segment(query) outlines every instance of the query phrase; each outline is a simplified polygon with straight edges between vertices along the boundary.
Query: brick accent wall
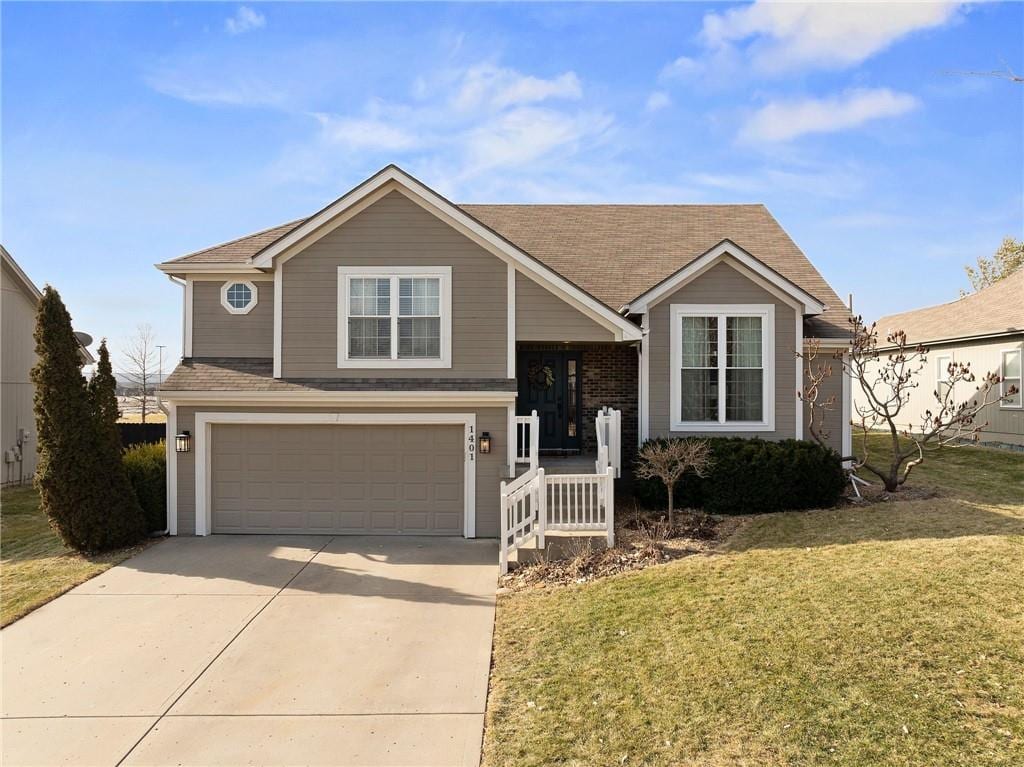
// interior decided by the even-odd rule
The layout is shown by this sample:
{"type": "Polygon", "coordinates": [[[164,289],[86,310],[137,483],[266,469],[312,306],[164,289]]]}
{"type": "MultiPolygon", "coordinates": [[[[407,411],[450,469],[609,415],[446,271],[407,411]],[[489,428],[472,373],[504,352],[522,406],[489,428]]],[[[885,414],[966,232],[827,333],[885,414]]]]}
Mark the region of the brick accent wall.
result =
{"type": "Polygon", "coordinates": [[[628,462],[636,452],[638,433],[638,371],[637,350],[633,345],[607,343],[603,344],[520,344],[519,350],[541,350],[578,351],[582,352],[582,370],[581,391],[583,426],[583,451],[596,454],[597,446],[594,419],[599,409],[608,406],[622,411],[622,444],[624,463],[628,462]]]}

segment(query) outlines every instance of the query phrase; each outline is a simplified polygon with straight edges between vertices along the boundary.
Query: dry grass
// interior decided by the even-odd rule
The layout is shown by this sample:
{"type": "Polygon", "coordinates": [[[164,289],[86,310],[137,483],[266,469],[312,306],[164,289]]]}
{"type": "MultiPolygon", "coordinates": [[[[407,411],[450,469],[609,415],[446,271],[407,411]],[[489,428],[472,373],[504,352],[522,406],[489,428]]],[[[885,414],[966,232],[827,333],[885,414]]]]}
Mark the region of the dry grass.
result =
{"type": "Polygon", "coordinates": [[[146,544],[90,557],[83,556],[66,548],[51,528],[44,514],[40,511],[38,494],[31,486],[3,489],[0,495],[0,625],[6,625],[70,589],[140,551],[146,544]]]}
{"type": "Polygon", "coordinates": [[[937,487],[939,497],[751,518],[723,545],[721,555],[693,557],[583,585],[503,595],[499,601],[485,743],[485,765],[703,765],[994,766],[1024,763],[1024,455],[974,448],[935,453],[910,482],[937,487]]]}
{"type": "MultiPolygon", "coordinates": [[[[154,412],[147,412],[146,423],[167,423],[167,418],[166,414],[160,411],[154,412]]],[[[123,412],[121,416],[118,420],[121,423],[141,423],[141,413],[123,412]]]]}

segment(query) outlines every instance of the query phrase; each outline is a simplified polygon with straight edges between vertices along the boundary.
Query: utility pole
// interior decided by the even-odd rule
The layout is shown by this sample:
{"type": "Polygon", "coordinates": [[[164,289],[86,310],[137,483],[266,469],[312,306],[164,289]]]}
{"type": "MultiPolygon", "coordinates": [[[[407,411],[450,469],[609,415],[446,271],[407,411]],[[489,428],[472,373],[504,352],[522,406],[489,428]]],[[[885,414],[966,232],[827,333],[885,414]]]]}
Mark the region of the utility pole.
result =
{"type": "Polygon", "coordinates": [[[159,353],[158,372],[158,378],[156,388],[156,397],[158,410],[162,407],[162,399],[161,395],[163,379],[162,374],[162,361],[163,351],[166,347],[166,345],[156,345],[159,353]]]}

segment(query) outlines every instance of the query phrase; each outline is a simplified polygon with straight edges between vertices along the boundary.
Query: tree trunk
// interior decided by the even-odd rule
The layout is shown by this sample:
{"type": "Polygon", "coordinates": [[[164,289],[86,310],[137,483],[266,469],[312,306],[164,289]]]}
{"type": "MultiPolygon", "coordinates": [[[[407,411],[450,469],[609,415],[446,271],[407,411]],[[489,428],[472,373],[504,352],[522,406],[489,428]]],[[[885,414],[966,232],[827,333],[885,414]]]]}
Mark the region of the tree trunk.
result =
{"type": "Polygon", "coordinates": [[[667,487],[668,491],[668,519],[670,527],[674,527],[674,486],[670,483],[667,487]]]}

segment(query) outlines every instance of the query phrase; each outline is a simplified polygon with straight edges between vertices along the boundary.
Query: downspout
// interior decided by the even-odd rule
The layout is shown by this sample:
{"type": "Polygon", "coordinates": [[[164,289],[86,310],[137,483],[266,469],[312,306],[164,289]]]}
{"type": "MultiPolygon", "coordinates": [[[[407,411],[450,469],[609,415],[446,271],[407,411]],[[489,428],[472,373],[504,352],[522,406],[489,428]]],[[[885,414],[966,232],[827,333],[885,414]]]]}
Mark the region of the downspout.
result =
{"type": "MultiPolygon", "coordinates": [[[[149,534],[149,538],[161,538],[169,535],[169,515],[173,512],[168,505],[165,511],[165,528],[162,530],[154,531],[149,534]]],[[[166,419],[165,423],[169,423],[169,411],[161,396],[158,399],[158,407],[164,414],[166,419]]],[[[166,433],[165,429],[165,451],[169,451],[172,444],[170,440],[173,436],[166,433]]],[[[173,283],[178,285],[184,289],[185,283],[176,278],[172,275],[167,275],[169,280],[173,283]]],[[[165,474],[168,463],[165,456],[165,474]]],[[[182,340],[184,350],[184,324],[182,340]]],[[[169,478],[165,476],[165,482],[169,482],[169,478]]],[[[161,387],[163,382],[159,382],[161,387]]]]}

